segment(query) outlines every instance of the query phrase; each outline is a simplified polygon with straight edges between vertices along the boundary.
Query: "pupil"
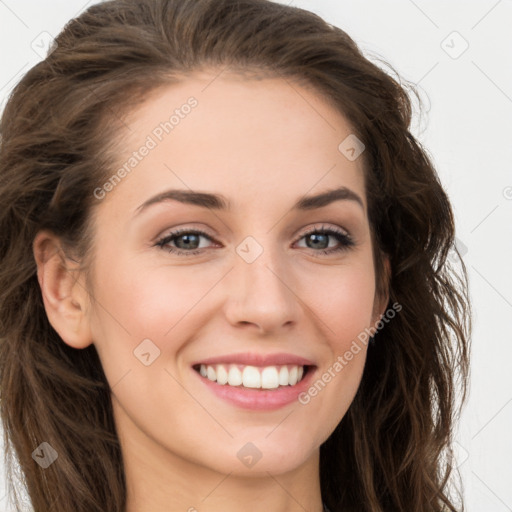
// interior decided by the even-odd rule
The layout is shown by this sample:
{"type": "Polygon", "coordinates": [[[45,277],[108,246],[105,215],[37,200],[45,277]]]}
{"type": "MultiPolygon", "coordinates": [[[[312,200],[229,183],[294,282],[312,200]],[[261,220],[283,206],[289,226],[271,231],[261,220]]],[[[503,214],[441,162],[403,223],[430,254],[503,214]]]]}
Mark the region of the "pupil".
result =
{"type": "MultiPolygon", "coordinates": [[[[198,238],[197,235],[183,235],[179,237],[178,240],[182,239],[185,243],[185,248],[190,248],[191,241],[189,240],[192,238],[198,238]]],[[[192,240],[192,244],[193,246],[193,242],[192,240]]]]}
{"type": "MultiPolygon", "coordinates": [[[[320,240],[319,239],[323,238],[324,244],[327,240],[327,235],[323,234],[313,234],[309,235],[311,239],[313,239],[314,244],[320,240]]],[[[313,247],[317,247],[317,245],[313,245],[313,247]]],[[[321,248],[326,248],[327,246],[323,247],[321,248]]],[[[321,242],[323,241],[321,240],[319,241],[321,242]]]]}

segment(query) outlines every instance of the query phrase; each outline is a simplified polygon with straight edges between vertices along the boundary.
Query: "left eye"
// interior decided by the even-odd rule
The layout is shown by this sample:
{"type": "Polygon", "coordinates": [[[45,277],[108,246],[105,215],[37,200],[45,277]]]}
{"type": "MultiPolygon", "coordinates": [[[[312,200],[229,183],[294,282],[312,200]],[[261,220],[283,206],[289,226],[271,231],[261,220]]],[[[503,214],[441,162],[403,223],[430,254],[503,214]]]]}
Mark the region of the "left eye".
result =
{"type": "Polygon", "coordinates": [[[210,236],[201,231],[191,230],[178,230],[171,233],[158,241],[156,245],[163,249],[164,248],[168,249],[169,252],[174,253],[188,255],[195,254],[199,252],[197,245],[201,237],[213,240],[210,236]],[[176,240],[182,240],[182,244],[178,244],[178,249],[168,245],[176,240]],[[190,249],[184,251],[181,249],[190,249]]]}
{"type": "MultiPolygon", "coordinates": [[[[331,228],[321,228],[312,230],[302,235],[298,240],[304,239],[308,240],[312,243],[307,248],[316,249],[315,253],[320,251],[325,254],[347,250],[355,244],[352,238],[348,233],[331,228]],[[334,238],[339,242],[339,247],[329,247],[329,238],[334,238]],[[325,243],[327,244],[324,248],[325,243]]],[[[155,245],[163,249],[167,249],[169,253],[174,253],[180,255],[192,255],[200,253],[204,247],[200,247],[200,239],[205,238],[211,241],[214,241],[209,235],[201,231],[183,229],[172,232],[158,241],[155,245]],[[170,243],[177,244],[173,247],[170,243]]]]}

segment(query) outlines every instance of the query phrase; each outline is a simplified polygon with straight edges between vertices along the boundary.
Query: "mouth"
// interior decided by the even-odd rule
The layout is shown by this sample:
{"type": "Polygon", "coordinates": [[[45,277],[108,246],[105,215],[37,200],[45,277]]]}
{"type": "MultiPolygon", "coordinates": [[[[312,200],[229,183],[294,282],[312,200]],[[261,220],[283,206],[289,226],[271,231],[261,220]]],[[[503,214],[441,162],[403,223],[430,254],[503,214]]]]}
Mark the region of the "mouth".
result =
{"type": "Polygon", "coordinates": [[[191,367],[204,378],[219,385],[243,389],[262,390],[277,390],[294,386],[301,382],[317,366],[311,365],[287,364],[278,365],[260,366],[247,365],[232,363],[221,363],[219,364],[196,364],[191,367]]]}
{"type": "Polygon", "coordinates": [[[252,352],[219,355],[192,362],[191,371],[208,390],[223,401],[237,408],[251,410],[258,412],[272,411],[298,403],[298,398],[310,385],[318,371],[318,366],[315,361],[292,353],[274,353],[264,354],[252,352]]]}

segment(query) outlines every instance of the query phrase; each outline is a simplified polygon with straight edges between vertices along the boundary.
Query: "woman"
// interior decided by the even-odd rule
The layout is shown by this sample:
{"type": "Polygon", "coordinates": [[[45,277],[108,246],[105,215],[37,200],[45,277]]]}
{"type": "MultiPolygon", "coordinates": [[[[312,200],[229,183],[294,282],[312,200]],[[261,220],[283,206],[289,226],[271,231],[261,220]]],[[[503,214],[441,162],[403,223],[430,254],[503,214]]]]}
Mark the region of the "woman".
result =
{"type": "Polygon", "coordinates": [[[446,489],[451,470],[450,442],[455,416],[455,392],[466,393],[470,323],[466,271],[462,262],[458,275],[446,259],[454,242],[454,221],[449,200],[427,155],[408,130],[412,108],[405,88],[365,58],[347,34],[307,11],[262,0],[112,0],[91,7],[63,29],[51,53],[24,76],[8,101],[1,121],[0,214],[1,415],[7,439],[19,461],[34,510],[155,512],[175,510],[372,511],[462,511],[446,489]]]}

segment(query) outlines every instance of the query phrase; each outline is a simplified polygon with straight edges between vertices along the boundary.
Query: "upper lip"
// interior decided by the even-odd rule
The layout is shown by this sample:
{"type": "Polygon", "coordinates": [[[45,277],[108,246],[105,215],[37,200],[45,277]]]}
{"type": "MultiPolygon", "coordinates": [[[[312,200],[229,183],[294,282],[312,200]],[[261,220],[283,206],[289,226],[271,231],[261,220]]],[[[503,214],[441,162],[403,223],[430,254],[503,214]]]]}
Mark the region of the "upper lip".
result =
{"type": "Polygon", "coordinates": [[[201,364],[207,365],[222,364],[238,364],[256,366],[291,365],[308,366],[314,366],[314,363],[306,358],[291,354],[285,353],[266,354],[248,353],[233,353],[209,358],[193,363],[193,366],[201,364]]]}

